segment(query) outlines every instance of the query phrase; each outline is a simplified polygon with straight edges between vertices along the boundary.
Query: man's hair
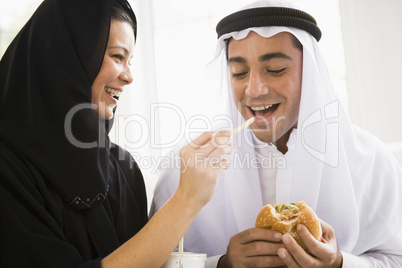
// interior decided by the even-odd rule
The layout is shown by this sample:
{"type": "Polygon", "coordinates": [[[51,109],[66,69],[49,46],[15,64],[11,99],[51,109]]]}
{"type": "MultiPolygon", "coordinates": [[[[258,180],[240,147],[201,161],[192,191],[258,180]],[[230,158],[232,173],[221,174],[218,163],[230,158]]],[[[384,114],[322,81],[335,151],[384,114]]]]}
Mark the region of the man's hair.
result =
{"type": "MultiPolygon", "coordinates": [[[[299,40],[292,34],[291,36],[292,38],[292,42],[294,47],[302,52],[303,50],[303,46],[299,40]]],[[[224,41],[226,45],[226,60],[228,60],[228,50],[229,44],[232,39],[233,38],[227,38],[229,39],[225,39],[224,41]]]]}
{"type": "Polygon", "coordinates": [[[296,48],[302,52],[303,50],[303,46],[299,40],[292,34],[291,36],[292,38],[292,42],[295,48],[296,48]]]}

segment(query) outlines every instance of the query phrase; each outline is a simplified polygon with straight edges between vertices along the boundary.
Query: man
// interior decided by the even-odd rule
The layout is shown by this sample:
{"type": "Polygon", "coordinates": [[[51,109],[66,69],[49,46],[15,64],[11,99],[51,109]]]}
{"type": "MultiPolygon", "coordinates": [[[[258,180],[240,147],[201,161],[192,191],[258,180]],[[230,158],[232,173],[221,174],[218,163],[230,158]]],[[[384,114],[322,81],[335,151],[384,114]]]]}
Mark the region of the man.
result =
{"type": "MultiPolygon", "coordinates": [[[[198,215],[184,238],[186,251],[205,252],[209,257],[207,267],[309,267],[402,267],[402,170],[394,158],[377,139],[351,123],[331,85],[325,65],[317,46],[321,33],[314,19],[285,1],[265,0],[249,5],[242,10],[226,17],[217,25],[219,56],[225,58],[228,74],[222,74],[222,78],[228,78],[228,99],[233,100],[229,111],[234,126],[254,116],[255,122],[250,126],[252,133],[241,133],[234,138],[235,147],[231,159],[231,168],[222,173],[214,196],[198,215]],[[263,205],[296,202],[304,199],[322,220],[323,241],[315,241],[304,226],[298,225],[298,232],[310,253],[306,253],[289,235],[282,235],[273,231],[253,228],[257,215],[263,205]]],[[[154,194],[154,209],[158,209],[174,192],[177,186],[177,169],[163,170],[154,194]]]]}

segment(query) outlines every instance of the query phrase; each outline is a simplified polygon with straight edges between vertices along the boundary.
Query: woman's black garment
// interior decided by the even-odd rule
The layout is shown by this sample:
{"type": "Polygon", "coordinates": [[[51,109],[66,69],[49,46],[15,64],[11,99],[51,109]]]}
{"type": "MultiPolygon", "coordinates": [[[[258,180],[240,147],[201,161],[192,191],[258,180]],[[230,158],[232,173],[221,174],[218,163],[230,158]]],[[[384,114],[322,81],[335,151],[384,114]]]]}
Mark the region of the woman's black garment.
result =
{"type": "MultiPolygon", "coordinates": [[[[72,267],[81,265],[91,267],[99,265],[100,258],[104,257],[140,230],[147,221],[147,208],[144,182],[137,165],[128,153],[110,142],[107,133],[112,122],[101,122],[90,107],[91,101],[91,86],[100,69],[108,40],[110,24],[110,9],[115,0],[45,0],[10,45],[0,63],[0,267],[72,267]]],[[[126,10],[135,22],[135,15],[125,0],[117,0],[126,10]]]]}
{"type": "MultiPolygon", "coordinates": [[[[118,156],[123,152],[117,147],[111,149],[109,168],[111,174],[110,179],[110,188],[106,200],[96,207],[87,209],[77,209],[68,204],[53,187],[48,184],[45,177],[41,173],[28,159],[15,153],[4,143],[0,141],[0,210],[1,214],[0,223],[0,267],[75,267],[81,265],[81,267],[99,267],[100,258],[107,255],[140,230],[147,220],[146,199],[143,180],[140,172],[134,161],[119,161],[118,156]]],[[[131,159],[129,155],[125,152],[126,159],[131,159]]]]}

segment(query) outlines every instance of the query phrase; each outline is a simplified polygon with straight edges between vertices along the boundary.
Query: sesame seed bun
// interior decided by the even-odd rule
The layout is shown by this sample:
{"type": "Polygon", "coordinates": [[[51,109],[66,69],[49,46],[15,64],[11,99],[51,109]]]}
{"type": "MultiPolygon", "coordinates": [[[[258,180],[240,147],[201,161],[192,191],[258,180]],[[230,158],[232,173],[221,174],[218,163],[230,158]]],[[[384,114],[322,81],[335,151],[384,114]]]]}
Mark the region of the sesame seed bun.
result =
{"type": "Polygon", "coordinates": [[[283,203],[276,205],[271,205],[269,204],[263,207],[257,217],[255,227],[258,228],[270,229],[283,233],[289,233],[296,241],[300,245],[307,251],[307,249],[299,237],[296,228],[298,223],[304,224],[316,240],[321,241],[322,237],[322,231],[319,219],[313,210],[303,201],[299,201],[299,202],[287,204],[288,203],[283,203]]]}

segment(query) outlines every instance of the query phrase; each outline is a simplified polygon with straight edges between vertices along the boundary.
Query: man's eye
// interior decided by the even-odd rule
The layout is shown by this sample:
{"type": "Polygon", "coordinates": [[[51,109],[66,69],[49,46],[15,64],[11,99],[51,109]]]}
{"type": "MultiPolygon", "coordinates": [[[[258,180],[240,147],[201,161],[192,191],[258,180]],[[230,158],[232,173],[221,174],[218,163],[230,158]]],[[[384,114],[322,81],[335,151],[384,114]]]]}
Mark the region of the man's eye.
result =
{"type": "Polygon", "coordinates": [[[279,75],[285,71],[287,69],[285,68],[281,68],[283,69],[273,70],[267,70],[267,72],[273,75],[279,75]]]}
{"type": "Polygon", "coordinates": [[[232,76],[232,77],[237,78],[241,78],[247,75],[247,72],[234,73],[233,71],[232,76]]]}

